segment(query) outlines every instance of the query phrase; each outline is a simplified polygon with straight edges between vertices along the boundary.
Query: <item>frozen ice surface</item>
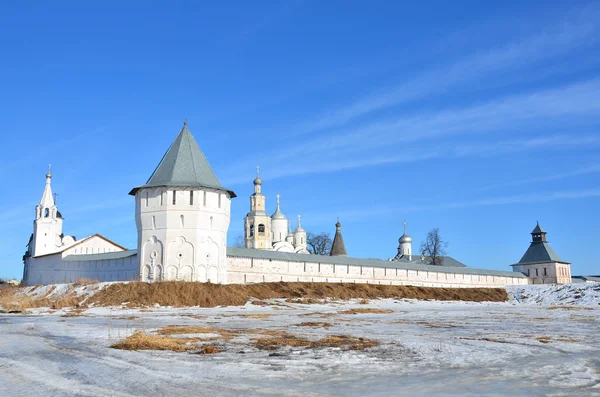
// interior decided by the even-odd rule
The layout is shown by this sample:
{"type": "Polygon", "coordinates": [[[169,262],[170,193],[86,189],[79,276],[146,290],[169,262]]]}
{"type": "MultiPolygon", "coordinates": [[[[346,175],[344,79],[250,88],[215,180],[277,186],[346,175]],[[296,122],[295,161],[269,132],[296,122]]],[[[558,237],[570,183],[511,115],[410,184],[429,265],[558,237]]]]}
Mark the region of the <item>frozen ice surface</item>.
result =
{"type": "Polygon", "coordinates": [[[283,396],[587,396],[600,395],[600,305],[590,297],[596,284],[578,292],[569,292],[571,300],[583,300],[581,305],[556,307],[568,300],[559,298],[558,286],[527,287],[510,291],[519,298],[506,303],[481,303],[398,300],[374,300],[365,305],[354,301],[304,305],[271,300],[276,305],[208,308],[152,308],[147,311],[117,308],[91,308],[78,317],[62,317],[65,311],[38,310],[31,315],[0,315],[0,396],[283,396]],[[140,328],[150,332],[166,325],[196,325],[232,329],[273,329],[316,338],[335,333],[375,339],[381,343],[378,347],[362,351],[347,351],[329,348],[322,349],[282,348],[276,353],[252,348],[248,336],[214,342],[224,350],[215,356],[159,351],[123,351],[107,347],[140,328]],[[339,314],[351,308],[377,308],[394,310],[388,314],[339,314]],[[333,323],[330,328],[300,327],[296,324],[309,321],[333,323]],[[264,318],[243,317],[248,314],[271,314],[264,318]]]}

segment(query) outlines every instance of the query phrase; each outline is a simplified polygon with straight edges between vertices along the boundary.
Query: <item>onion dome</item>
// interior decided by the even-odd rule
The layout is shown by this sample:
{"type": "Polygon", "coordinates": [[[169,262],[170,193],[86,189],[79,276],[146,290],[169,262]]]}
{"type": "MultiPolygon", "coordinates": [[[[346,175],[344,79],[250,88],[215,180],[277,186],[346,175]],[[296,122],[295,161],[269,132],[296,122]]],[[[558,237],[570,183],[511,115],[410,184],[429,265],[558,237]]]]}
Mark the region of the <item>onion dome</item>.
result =
{"type": "Polygon", "coordinates": [[[412,243],[412,239],[406,232],[406,221],[403,222],[404,228],[404,234],[398,239],[399,244],[408,243],[412,243]]]}

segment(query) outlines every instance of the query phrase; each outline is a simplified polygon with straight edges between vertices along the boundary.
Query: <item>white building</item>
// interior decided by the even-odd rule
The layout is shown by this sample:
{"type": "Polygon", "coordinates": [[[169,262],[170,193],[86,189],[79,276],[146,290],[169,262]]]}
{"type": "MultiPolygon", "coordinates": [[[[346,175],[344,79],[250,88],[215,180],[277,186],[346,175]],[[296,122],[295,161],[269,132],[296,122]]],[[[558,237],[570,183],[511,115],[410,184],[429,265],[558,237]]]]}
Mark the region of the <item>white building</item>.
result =
{"type": "Polygon", "coordinates": [[[145,281],[180,280],[221,283],[242,283],[292,281],[365,283],[450,287],[499,287],[511,284],[529,284],[529,279],[521,272],[496,271],[469,268],[449,257],[444,257],[443,266],[429,266],[412,256],[412,240],[406,233],[401,237],[397,260],[389,261],[348,257],[338,221],[333,247],[329,256],[310,255],[306,249],[307,232],[302,228],[299,215],[297,228],[291,233],[289,221],[282,212],[279,196],[276,210],[270,217],[266,211],[266,200],[261,191],[262,182],[258,175],[254,182],[254,192],[250,198],[250,210],[244,220],[246,248],[228,248],[226,244],[230,218],[230,204],[236,193],[223,187],[185,124],[146,183],[131,190],[130,194],[135,196],[135,214],[138,236],[136,249],[129,250],[97,234],[80,240],[62,233],[63,219],[52,197],[50,171],[46,177],[46,183],[40,204],[36,206],[33,232],[24,259],[23,283],[28,284],[43,284],[75,281],[82,278],[104,281],[139,280],[145,281]]]}

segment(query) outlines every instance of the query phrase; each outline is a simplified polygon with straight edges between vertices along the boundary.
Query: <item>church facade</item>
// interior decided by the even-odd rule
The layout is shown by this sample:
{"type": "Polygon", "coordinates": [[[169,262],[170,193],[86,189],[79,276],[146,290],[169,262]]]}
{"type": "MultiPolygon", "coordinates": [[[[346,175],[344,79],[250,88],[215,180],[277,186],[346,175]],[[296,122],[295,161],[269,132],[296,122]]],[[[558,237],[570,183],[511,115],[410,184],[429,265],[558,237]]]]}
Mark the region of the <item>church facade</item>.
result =
{"type": "Polygon", "coordinates": [[[406,233],[400,238],[397,258],[393,260],[364,259],[348,257],[338,221],[331,256],[311,255],[307,249],[307,235],[301,224],[300,216],[295,230],[291,232],[290,223],[281,210],[280,196],[275,211],[270,217],[266,209],[266,199],[262,192],[262,181],[258,175],[254,182],[254,192],[250,198],[250,210],[244,219],[244,248],[227,247],[231,202],[236,196],[233,191],[222,186],[185,123],[183,127],[146,183],[132,189],[129,194],[135,197],[135,217],[137,229],[137,247],[129,250],[99,234],[78,240],[63,233],[62,217],[52,197],[50,171],[46,176],[46,184],[40,204],[36,206],[33,231],[24,256],[23,283],[28,284],[43,284],[75,281],[82,278],[103,281],[124,281],[139,280],[148,282],[175,280],[221,283],[247,283],[288,281],[365,283],[443,287],[497,287],[529,284],[532,279],[516,266],[513,272],[468,268],[452,258],[444,257],[443,266],[431,266],[412,254],[412,239],[406,233]]]}
{"type": "Polygon", "coordinates": [[[257,176],[254,181],[254,192],[250,197],[250,210],[244,219],[244,242],[246,248],[308,254],[307,245],[307,234],[301,225],[301,217],[299,214],[297,227],[292,234],[290,222],[280,209],[280,196],[277,194],[277,207],[275,212],[270,217],[266,211],[266,197],[262,193],[262,181],[259,176],[257,167],[257,176]]]}

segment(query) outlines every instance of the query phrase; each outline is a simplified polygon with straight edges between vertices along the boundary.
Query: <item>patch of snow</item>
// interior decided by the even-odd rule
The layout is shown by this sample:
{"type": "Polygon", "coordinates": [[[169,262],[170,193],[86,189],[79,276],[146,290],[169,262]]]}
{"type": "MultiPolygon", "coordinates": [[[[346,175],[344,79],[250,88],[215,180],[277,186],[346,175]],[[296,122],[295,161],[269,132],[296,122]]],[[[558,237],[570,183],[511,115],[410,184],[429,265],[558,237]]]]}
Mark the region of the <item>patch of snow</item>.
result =
{"type": "Polygon", "coordinates": [[[548,306],[571,305],[596,306],[600,305],[600,283],[575,283],[577,284],[552,285],[506,286],[510,302],[522,304],[536,304],[548,306]]]}

